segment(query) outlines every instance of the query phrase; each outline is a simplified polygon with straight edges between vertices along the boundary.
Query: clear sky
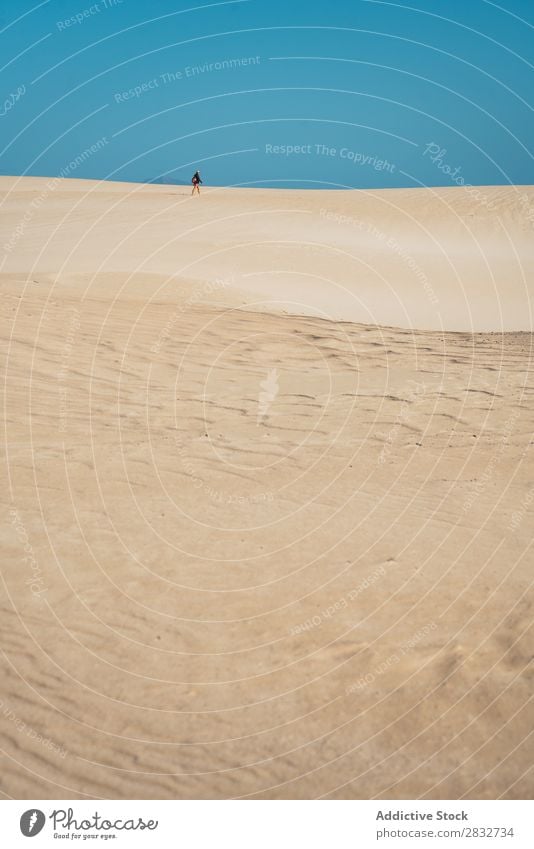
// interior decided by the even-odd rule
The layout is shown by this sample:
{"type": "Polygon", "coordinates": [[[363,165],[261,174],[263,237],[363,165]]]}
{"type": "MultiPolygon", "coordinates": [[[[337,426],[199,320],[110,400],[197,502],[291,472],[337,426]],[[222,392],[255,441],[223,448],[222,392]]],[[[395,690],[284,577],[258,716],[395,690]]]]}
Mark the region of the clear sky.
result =
{"type": "Polygon", "coordinates": [[[527,0],[402,0],[393,3],[374,0],[238,0],[216,3],[175,0],[97,0],[0,0],[0,173],[142,181],[188,182],[197,166],[207,184],[319,188],[357,188],[429,185],[534,183],[531,142],[534,137],[532,69],[534,2],[527,0]]]}

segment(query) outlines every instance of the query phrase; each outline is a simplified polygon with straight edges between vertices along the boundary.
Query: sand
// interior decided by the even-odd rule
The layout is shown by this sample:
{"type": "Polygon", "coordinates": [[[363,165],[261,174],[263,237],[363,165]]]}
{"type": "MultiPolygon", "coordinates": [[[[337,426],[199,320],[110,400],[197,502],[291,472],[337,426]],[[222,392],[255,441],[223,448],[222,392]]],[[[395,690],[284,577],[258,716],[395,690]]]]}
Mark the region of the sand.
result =
{"type": "Polygon", "coordinates": [[[1,699],[0,703],[1,791],[6,798],[518,798],[532,795],[531,698],[532,547],[534,387],[532,373],[532,187],[422,189],[359,192],[209,189],[193,200],[187,187],[1,177],[0,186],[1,295],[6,475],[2,493],[1,699]]]}

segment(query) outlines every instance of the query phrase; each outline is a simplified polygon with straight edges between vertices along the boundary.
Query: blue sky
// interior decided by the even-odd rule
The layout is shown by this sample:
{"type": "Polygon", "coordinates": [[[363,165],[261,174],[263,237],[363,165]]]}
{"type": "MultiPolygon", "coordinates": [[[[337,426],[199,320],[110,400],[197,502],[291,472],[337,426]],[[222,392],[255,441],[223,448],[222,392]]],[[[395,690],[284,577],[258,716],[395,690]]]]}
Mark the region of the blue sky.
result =
{"type": "Polygon", "coordinates": [[[534,135],[531,56],[534,10],[531,0],[501,0],[501,5],[483,0],[414,0],[394,3],[371,0],[320,0],[312,3],[289,0],[250,0],[215,3],[125,0],[46,0],[0,0],[0,173],[145,181],[187,181],[198,166],[207,184],[318,188],[361,188],[429,185],[534,183],[534,169],[530,142],[534,135]]]}

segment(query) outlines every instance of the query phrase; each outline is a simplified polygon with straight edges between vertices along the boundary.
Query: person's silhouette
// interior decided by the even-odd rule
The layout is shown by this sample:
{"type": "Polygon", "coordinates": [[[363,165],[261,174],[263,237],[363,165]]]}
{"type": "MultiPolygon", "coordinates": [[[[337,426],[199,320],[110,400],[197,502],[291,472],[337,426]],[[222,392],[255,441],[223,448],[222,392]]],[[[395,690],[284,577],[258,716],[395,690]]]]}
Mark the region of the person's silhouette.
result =
{"type": "Polygon", "coordinates": [[[192,179],[193,188],[192,191],[192,195],[194,195],[195,191],[200,195],[200,191],[199,186],[202,182],[199,171],[197,170],[193,176],[192,179]]]}

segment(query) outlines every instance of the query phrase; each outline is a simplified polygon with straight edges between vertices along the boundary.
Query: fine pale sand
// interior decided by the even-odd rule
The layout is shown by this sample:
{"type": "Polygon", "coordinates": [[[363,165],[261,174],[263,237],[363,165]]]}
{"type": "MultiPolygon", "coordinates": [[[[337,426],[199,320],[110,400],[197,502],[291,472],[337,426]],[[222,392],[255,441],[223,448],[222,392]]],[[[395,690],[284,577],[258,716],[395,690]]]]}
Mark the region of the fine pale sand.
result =
{"type": "Polygon", "coordinates": [[[4,177],[0,179],[0,268],[5,407],[6,482],[2,489],[3,576],[1,610],[1,791],[14,798],[512,798],[532,796],[531,696],[532,520],[534,511],[532,330],[534,189],[525,187],[329,192],[213,188],[192,199],[189,188],[4,177]]]}

